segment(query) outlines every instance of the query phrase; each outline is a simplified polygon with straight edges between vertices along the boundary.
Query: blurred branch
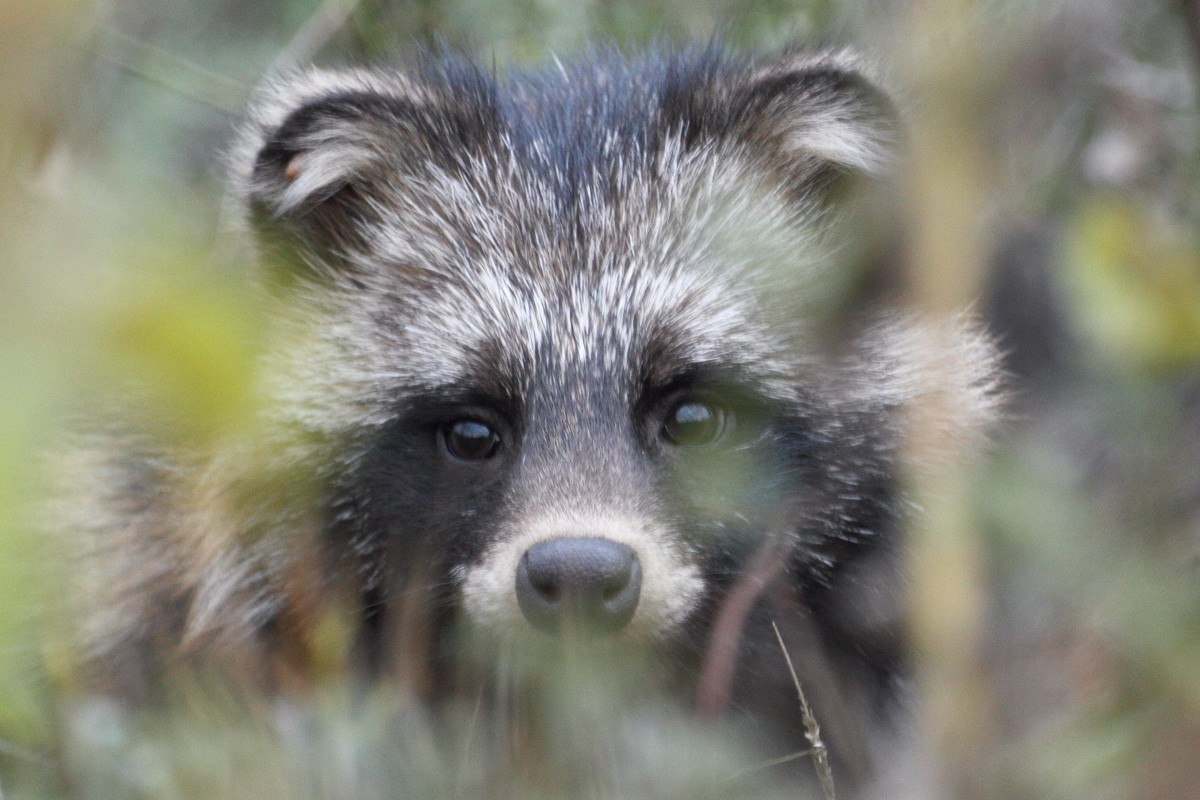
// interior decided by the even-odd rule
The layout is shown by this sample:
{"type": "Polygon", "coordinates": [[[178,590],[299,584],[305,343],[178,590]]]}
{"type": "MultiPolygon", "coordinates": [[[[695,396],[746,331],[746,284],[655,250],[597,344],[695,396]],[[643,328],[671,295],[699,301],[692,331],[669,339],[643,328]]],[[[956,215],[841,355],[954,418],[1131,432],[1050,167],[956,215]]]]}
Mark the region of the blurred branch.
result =
{"type": "Polygon", "coordinates": [[[309,63],[326,43],[343,28],[360,5],[360,0],[324,0],[273,61],[268,69],[266,74],[272,74],[293,69],[300,65],[309,63]]]}
{"type": "Polygon", "coordinates": [[[146,43],[112,28],[100,30],[100,40],[96,48],[99,58],[138,78],[159,86],[179,95],[226,113],[240,113],[245,102],[246,89],[242,84],[171,53],[146,43]]]}
{"type": "Polygon", "coordinates": [[[718,716],[725,711],[729,703],[742,634],[749,614],[767,586],[778,576],[787,560],[785,548],[779,536],[771,536],[763,542],[744,571],[728,592],[716,613],[707,644],[696,689],[696,706],[699,713],[705,716],[718,716]]]}
{"type": "Polygon", "coordinates": [[[1188,35],[1190,48],[1194,59],[1198,67],[1200,67],[1200,0],[1178,0],[1178,5],[1183,16],[1188,35]]]}
{"type": "MultiPolygon", "coordinates": [[[[909,613],[917,683],[921,696],[918,749],[931,766],[927,797],[960,800],[992,796],[987,779],[993,714],[990,679],[983,657],[985,599],[984,552],[968,496],[968,471],[947,470],[915,486],[916,503],[925,510],[915,524],[908,554],[909,613]]],[[[916,309],[932,316],[943,316],[969,306],[978,296],[983,261],[982,226],[987,161],[980,111],[986,104],[981,58],[987,47],[974,4],[966,0],[931,0],[913,5],[906,38],[915,43],[907,56],[914,83],[926,88],[927,103],[914,133],[910,207],[912,234],[910,253],[911,291],[916,309]],[[921,43],[938,43],[921,50],[921,43]]],[[[916,420],[907,434],[910,446],[938,436],[937,419],[916,420]]]]}
{"type": "MultiPolygon", "coordinates": [[[[0,738],[0,754],[25,761],[47,770],[55,768],[52,760],[29,748],[8,740],[0,738]]],[[[0,800],[5,796],[0,791],[0,800]]]]}

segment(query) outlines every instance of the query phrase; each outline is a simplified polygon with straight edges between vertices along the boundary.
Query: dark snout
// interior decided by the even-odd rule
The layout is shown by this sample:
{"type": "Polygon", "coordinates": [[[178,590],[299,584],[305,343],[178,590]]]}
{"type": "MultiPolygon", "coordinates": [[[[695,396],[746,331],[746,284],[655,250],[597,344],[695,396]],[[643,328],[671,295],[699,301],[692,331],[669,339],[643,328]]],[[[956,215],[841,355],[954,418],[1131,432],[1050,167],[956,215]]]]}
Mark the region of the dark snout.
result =
{"type": "Polygon", "coordinates": [[[548,633],[557,633],[565,627],[577,626],[585,630],[602,633],[616,632],[625,626],[633,616],[640,596],[642,572],[637,555],[631,547],[605,538],[557,538],[536,543],[525,552],[517,568],[516,589],[519,605],[526,619],[537,628],[548,633]]]}

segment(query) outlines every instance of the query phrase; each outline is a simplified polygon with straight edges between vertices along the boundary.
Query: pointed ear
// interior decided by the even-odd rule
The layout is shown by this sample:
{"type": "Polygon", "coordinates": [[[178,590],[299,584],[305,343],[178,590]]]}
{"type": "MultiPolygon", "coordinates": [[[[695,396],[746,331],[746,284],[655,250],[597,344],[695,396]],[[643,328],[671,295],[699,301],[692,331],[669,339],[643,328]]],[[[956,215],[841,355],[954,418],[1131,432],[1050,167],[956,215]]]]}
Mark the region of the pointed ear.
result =
{"type": "Polygon", "coordinates": [[[388,199],[432,168],[454,169],[489,134],[488,93],[481,83],[453,99],[442,96],[403,75],[360,71],[334,72],[313,71],[274,81],[259,96],[235,154],[233,186],[242,217],[271,254],[311,272],[345,267],[337,261],[356,250],[375,223],[380,208],[388,207],[388,199]]]}
{"type": "Polygon", "coordinates": [[[812,57],[785,56],[751,70],[730,95],[731,119],[736,127],[740,121],[741,135],[759,153],[782,167],[793,183],[823,186],[838,175],[854,174],[879,178],[892,172],[901,136],[900,119],[890,99],[867,77],[859,61],[849,54],[836,53],[812,57]]]}
{"type": "Polygon", "coordinates": [[[701,147],[712,142],[736,167],[775,192],[788,204],[813,249],[794,263],[837,266],[792,269],[792,262],[780,260],[775,271],[786,294],[796,298],[809,324],[832,345],[853,339],[865,323],[863,311],[898,289],[898,264],[889,255],[901,215],[893,212],[896,195],[891,177],[897,171],[903,129],[894,105],[851,54],[837,53],[811,56],[791,54],[744,66],[725,76],[717,75],[704,94],[699,94],[684,120],[684,128],[701,147]]]}

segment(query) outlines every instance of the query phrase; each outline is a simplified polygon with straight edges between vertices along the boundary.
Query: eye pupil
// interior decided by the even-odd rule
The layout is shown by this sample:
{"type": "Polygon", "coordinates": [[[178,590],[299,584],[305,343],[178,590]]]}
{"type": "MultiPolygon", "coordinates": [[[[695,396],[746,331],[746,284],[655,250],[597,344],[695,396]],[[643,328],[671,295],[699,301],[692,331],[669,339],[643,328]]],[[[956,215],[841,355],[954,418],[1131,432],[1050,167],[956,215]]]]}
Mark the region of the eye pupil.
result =
{"type": "Polygon", "coordinates": [[[662,431],[663,436],[671,445],[688,446],[708,444],[719,438],[723,432],[726,424],[726,416],[722,409],[704,402],[694,401],[685,401],[675,406],[665,420],[662,431]]]}
{"type": "Polygon", "coordinates": [[[443,431],[445,447],[450,454],[462,460],[484,460],[492,457],[500,450],[500,437],[488,424],[472,419],[465,419],[450,423],[443,431]]]}

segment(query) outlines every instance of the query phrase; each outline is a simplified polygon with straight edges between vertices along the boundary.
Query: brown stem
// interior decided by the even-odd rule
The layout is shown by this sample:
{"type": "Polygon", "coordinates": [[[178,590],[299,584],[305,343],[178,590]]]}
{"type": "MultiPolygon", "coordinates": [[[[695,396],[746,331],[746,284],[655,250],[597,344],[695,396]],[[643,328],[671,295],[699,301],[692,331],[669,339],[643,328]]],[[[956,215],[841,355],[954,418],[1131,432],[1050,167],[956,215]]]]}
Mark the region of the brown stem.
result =
{"type": "Polygon", "coordinates": [[[778,576],[785,564],[786,547],[779,537],[769,537],[758,548],[743,574],[738,578],[718,609],[707,644],[696,689],[696,705],[698,713],[704,716],[720,716],[729,705],[742,633],[749,614],[767,586],[778,576]]]}

